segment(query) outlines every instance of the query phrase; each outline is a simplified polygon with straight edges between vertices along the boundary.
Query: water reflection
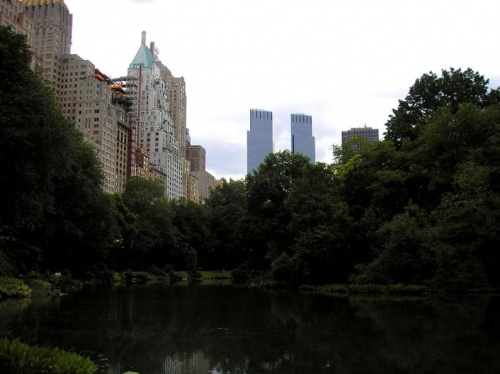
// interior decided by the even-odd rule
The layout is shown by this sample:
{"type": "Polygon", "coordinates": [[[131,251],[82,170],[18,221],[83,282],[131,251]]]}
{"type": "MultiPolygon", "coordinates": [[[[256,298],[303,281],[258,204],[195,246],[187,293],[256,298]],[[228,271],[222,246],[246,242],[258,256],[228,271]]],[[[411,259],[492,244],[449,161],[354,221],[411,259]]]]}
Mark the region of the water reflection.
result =
{"type": "Polygon", "coordinates": [[[457,299],[445,299],[439,296],[425,298],[333,297],[286,291],[269,291],[217,285],[191,285],[167,286],[90,287],[76,294],[57,299],[34,299],[22,305],[0,303],[0,334],[16,337],[33,344],[56,346],[89,355],[100,364],[102,373],[120,374],[128,370],[144,373],[222,374],[232,373],[497,373],[500,367],[500,299],[496,296],[481,296],[457,299]]]}

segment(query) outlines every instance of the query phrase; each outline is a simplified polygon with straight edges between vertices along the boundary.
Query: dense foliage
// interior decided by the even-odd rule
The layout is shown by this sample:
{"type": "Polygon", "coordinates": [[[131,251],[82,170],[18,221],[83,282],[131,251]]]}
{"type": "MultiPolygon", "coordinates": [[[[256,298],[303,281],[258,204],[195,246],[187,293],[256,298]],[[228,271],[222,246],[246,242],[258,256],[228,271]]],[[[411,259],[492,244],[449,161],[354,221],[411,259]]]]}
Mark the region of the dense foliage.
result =
{"type": "Polygon", "coordinates": [[[5,338],[0,339],[0,372],[12,374],[37,374],[42,373],[65,374],[92,374],[98,372],[98,367],[89,359],[73,353],[61,350],[57,348],[51,348],[32,346],[28,345],[17,340],[11,341],[5,338]]]}
{"type": "Polygon", "coordinates": [[[102,174],[92,148],[63,116],[53,93],[37,74],[28,67],[30,55],[22,37],[3,28],[0,32],[0,186],[0,275],[15,275],[33,270],[60,271],[91,277],[114,270],[148,271],[156,274],[185,269],[195,276],[199,269],[233,269],[237,279],[260,278],[287,285],[341,283],[415,284],[448,289],[500,287],[499,255],[500,241],[500,90],[488,90],[488,80],[470,69],[442,71],[441,77],[431,72],[419,78],[389,117],[385,139],[374,144],[359,138],[333,147],[333,164],[311,163],[306,157],[285,151],[269,155],[254,173],[239,181],[222,180],[203,205],[187,201],[166,201],[161,183],[136,177],[130,179],[123,194],[107,195],[101,190],[102,174]]]}

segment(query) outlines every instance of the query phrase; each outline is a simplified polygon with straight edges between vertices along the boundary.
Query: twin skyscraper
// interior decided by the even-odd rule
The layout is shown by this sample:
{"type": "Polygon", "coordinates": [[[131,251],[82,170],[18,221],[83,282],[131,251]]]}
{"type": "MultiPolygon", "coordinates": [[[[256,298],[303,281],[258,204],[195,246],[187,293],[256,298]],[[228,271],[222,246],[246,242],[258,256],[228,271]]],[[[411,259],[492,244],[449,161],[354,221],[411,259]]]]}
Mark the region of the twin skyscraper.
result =
{"type": "MultiPolygon", "coordinates": [[[[264,160],[267,155],[274,152],[273,131],[273,116],[272,112],[258,109],[250,109],[250,129],[247,133],[247,174],[253,173],[264,160]]],[[[315,163],[315,139],[312,135],[312,116],[303,114],[291,114],[291,150],[292,154],[300,154],[309,157],[311,163],[315,163]]]]}

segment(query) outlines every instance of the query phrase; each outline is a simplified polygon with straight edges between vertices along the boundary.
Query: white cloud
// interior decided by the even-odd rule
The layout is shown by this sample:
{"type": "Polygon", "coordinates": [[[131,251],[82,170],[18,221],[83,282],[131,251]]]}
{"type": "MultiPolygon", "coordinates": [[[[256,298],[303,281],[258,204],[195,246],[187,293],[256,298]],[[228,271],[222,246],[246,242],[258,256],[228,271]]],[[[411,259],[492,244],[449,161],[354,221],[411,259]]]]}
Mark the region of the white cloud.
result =
{"type": "Polygon", "coordinates": [[[289,149],[290,113],[305,113],[313,116],[313,134],[316,138],[317,161],[331,162],[331,143],[340,143],[341,131],[351,127],[367,125],[379,129],[381,137],[388,117],[418,77],[430,71],[438,72],[442,69],[470,67],[490,79],[493,87],[500,85],[500,56],[496,48],[500,25],[495,18],[500,12],[500,3],[496,0],[459,1],[443,0],[378,0],[329,1],[325,0],[255,0],[251,2],[229,0],[155,1],[86,0],[65,0],[74,18],[73,52],[91,61],[105,73],[113,77],[124,75],[140,44],[141,32],[146,30],[148,42],[153,40],[161,51],[160,58],[177,76],[184,76],[187,85],[188,105],[187,117],[193,143],[203,145],[207,151],[207,169],[217,177],[243,176],[246,171],[246,132],[249,128],[249,108],[260,108],[273,111],[275,120],[275,150],[289,149]]]}

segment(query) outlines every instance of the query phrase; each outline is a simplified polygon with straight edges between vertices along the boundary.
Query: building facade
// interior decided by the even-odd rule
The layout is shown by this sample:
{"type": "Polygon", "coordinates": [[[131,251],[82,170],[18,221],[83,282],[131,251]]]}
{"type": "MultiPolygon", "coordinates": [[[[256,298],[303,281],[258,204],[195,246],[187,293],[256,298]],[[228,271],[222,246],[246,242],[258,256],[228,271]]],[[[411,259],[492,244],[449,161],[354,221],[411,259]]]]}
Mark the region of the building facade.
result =
{"type": "Polygon", "coordinates": [[[30,47],[33,47],[34,26],[34,22],[32,18],[24,12],[24,4],[19,0],[0,0],[0,26],[8,27],[26,36],[26,40],[30,47]]]}
{"type": "Polygon", "coordinates": [[[184,196],[183,178],[184,162],[179,143],[175,137],[174,124],[170,115],[170,107],[167,95],[168,89],[168,83],[163,77],[165,67],[155,59],[153,53],[154,49],[154,43],[150,43],[150,49],[146,45],[146,33],[143,31],[139,49],[129,67],[128,76],[136,77],[138,82],[138,91],[132,94],[131,99],[137,102],[138,120],[136,124],[137,147],[144,149],[149,156],[150,163],[166,175],[165,184],[165,196],[169,199],[178,199],[184,196]]]}
{"type": "Polygon", "coordinates": [[[56,92],[59,96],[59,90],[61,66],[62,57],[71,53],[72,23],[72,15],[63,0],[23,0],[25,14],[29,16],[33,21],[34,30],[33,31],[32,50],[40,57],[41,63],[41,69],[44,78],[53,84],[56,92]]]}
{"type": "Polygon", "coordinates": [[[174,136],[179,146],[179,154],[183,163],[183,173],[182,177],[183,193],[183,197],[188,198],[188,187],[190,171],[190,166],[186,156],[186,147],[189,143],[187,136],[187,120],[186,116],[187,112],[187,105],[186,84],[183,77],[174,77],[169,69],[162,64],[162,77],[167,83],[167,97],[170,109],[170,114],[173,124],[174,136]]]}
{"type": "Polygon", "coordinates": [[[25,4],[19,0],[0,0],[0,26],[9,28],[25,36],[27,44],[29,45],[32,51],[31,68],[42,72],[42,60],[40,56],[33,51],[34,25],[34,21],[25,11],[25,4]]]}
{"type": "Polygon", "coordinates": [[[186,149],[186,158],[190,161],[191,167],[191,171],[204,171],[206,167],[206,150],[200,145],[189,145],[186,149]]]}
{"type": "Polygon", "coordinates": [[[93,146],[100,161],[104,176],[103,190],[110,193],[122,192],[129,173],[131,129],[128,105],[124,90],[111,82],[109,78],[98,70],[93,63],[75,54],[71,54],[72,16],[63,0],[23,0],[25,14],[33,20],[33,32],[32,49],[40,61],[39,67],[44,78],[52,84],[67,119],[75,123],[75,127],[83,133],[85,139],[93,146]]]}
{"type": "Polygon", "coordinates": [[[127,104],[124,91],[121,87],[111,84],[109,78],[96,69],[93,63],[74,54],[62,56],[60,68],[59,95],[63,112],[67,119],[75,123],[75,127],[83,133],[85,139],[93,146],[100,161],[104,176],[104,190],[109,193],[122,192],[127,178],[129,141],[130,141],[131,131],[130,123],[127,117],[127,104]]]}
{"type": "Polygon", "coordinates": [[[292,154],[301,154],[308,157],[311,163],[315,163],[315,139],[312,135],[312,116],[303,114],[291,114],[291,150],[292,154]]]}
{"type": "Polygon", "coordinates": [[[186,152],[187,158],[191,166],[190,179],[190,184],[198,190],[193,191],[198,195],[193,195],[193,198],[190,198],[191,200],[202,203],[204,199],[209,198],[210,190],[215,187],[215,177],[205,170],[206,162],[206,150],[200,145],[188,145],[186,148],[186,152]]]}
{"type": "Polygon", "coordinates": [[[197,180],[191,173],[191,164],[186,157],[186,148],[189,143],[189,134],[186,124],[186,110],[187,106],[186,85],[183,77],[174,77],[170,70],[159,61],[158,51],[153,42],[147,48],[145,31],[142,36],[140,47],[128,69],[128,75],[117,79],[111,79],[100,72],[91,62],[71,53],[71,42],[73,17],[63,0],[0,0],[0,23],[9,25],[27,36],[44,78],[52,83],[67,118],[73,122],[95,149],[101,162],[105,177],[105,190],[109,192],[121,192],[126,180],[133,175],[158,179],[165,178],[165,194],[170,200],[192,196],[199,201],[197,180]]]}
{"type": "Polygon", "coordinates": [[[250,129],[247,133],[247,174],[253,173],[265,159],[268,154],[273,153],[274,148],[273,139],[273,121],[272,112],[258,109],[250,109],[250,129]]]}
{"type": "Polygon", "coordinates": [[[361,137],[365,139],[366,141],[371,142],[375,142],[379,141],[379,131],[380,130],[369,127],[364,126],[366,127],[352,128],[350,130],[342,131],[342,143],[354,137],[361,137]]]}

